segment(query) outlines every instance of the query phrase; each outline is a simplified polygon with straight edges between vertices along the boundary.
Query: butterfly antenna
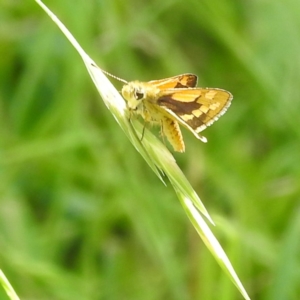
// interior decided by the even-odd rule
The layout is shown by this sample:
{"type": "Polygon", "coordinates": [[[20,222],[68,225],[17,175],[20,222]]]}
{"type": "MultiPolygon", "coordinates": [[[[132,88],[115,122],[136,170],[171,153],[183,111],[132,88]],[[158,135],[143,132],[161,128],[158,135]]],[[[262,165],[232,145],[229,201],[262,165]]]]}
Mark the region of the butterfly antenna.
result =
{"type": "Polygon", "coordinates": [[[102,68],[101,70],[102,72],[107,75],[117,80],[126,84],[129,83],[127,81],[116,76],[111,74],[111,73],[108,72],[103,70],[102,68]]]}

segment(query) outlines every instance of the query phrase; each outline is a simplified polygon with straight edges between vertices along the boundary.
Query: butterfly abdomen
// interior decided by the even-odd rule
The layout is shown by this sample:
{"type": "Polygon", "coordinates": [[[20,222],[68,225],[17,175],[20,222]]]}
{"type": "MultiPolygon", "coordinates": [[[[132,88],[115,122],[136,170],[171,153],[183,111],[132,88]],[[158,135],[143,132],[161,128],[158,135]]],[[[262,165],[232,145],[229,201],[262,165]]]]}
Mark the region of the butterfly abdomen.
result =
{"type": "Polygon", "coordinates": [[[178,122],[167,117],[163,117],[162,120],[162,133],[167,139],[174,149],[175,151],[180,152],[184,152],[185,150],[185,145],[183,139],[178,122]]]}

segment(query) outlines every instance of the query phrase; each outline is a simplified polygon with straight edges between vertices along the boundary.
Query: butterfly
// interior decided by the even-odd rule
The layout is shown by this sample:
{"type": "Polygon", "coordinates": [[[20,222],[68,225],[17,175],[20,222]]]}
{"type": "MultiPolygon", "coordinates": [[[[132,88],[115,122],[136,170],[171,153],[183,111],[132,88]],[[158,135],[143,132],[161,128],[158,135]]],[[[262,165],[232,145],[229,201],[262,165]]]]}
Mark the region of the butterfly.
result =
{"type": "Polygon", "coordinates": [[[232,94],[226,90],[215,88],[201,88],[197,87],[197,76],[193,74],[183,74],[176,76],[159,80],[154,80],[147,82],[134,81],[128,82],[121,80],[126,83],[121,90],[121,94],[127,102],[127,107],[131,113],[141,115],[146,122],[157,124],[161,126],[161,134],[166,137],[169,142],[173,147],[175,151],[181,152],[185,152],[185,146],[179,124],[191,131],[195,137],[199,139],[203,142],[207,142],[206,138],[199,133],[214,123],[218,118],[224,114],[230,105],[233,98],[232,94]]]}

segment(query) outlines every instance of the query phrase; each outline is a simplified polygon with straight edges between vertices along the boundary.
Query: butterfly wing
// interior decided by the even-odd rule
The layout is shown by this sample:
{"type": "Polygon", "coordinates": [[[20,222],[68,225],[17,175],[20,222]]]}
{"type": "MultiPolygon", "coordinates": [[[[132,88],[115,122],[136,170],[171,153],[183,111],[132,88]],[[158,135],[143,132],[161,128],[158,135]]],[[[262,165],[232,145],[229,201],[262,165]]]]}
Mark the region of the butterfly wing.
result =
{"type": "Polygon", "coordinates": [[[206,138],[198,134],[207,127],[214,123],[219,117],[225,113],[230,104],[233,97],[230,92],[221,89],[203,88],[191,88],[185,89],[162,90],[157,100],[157,105],[167,112],[181,124],[188,129],[198,138],[205,142],[206,142],[206,138]]]}
{"type": "Polygon", "coordinates": [[[196,87],[197,83],[197,76],[193,74],[184,74],[176,76],[159,80],[153,80],[149,82],[148,83],[160,89],[161,90],[171,89],[184,88],[192,88],[196,87]]]}

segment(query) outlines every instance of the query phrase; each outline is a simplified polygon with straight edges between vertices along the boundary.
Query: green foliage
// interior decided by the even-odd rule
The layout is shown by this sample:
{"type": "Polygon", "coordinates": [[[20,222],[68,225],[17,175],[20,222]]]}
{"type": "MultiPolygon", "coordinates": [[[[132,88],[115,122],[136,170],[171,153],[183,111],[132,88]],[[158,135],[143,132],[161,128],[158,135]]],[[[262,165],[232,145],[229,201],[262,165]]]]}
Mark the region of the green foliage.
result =
{"type": "MultiPolygon", "coordinates": [[[[0,266],[21,298],[52,299],[240,299],[240,295],[215,262],[188,221],[170,185],[164,187],[129,142],[101,101],[80,59],[66,40],[36,3],[27,1],[22,3],[4,2],[0,14],[0,204],[0,266]]],[[[214,229],[252,299],[299,299],[299,252],[300,128],[296,114],[300,109],[297,93],[300,76],[299,40],[298,36],[300,5],[296,0],[282,3],[259,1],[214,1],[208,0],[168,1],[52,1],[49,5],[101,67],[125,79],[152,80],[187,72],[199,74],[199,85],[228,89],[234,96],[233,104],[224,117],[205,132],[209,143],[203,144],[184,131],[187,149],[186,154],[176,154],[176,158],[218,225],[214,229]]]]}

